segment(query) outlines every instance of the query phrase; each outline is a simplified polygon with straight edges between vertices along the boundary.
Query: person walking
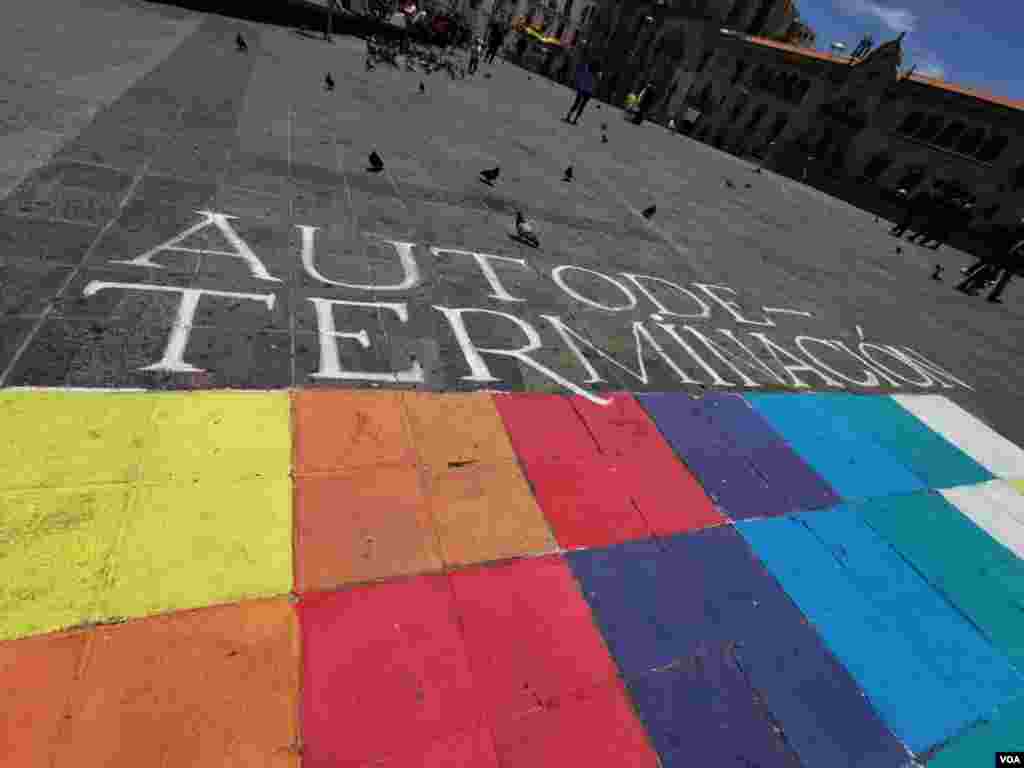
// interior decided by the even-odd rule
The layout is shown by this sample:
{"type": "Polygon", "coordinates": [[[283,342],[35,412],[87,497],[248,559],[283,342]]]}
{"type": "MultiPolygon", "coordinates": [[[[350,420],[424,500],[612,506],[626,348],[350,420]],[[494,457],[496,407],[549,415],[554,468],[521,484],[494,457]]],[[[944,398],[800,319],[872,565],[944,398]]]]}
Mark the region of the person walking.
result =
{"type": "Polygon", "coordinates": [[[987,297],[987,301],[1001,304],[1001,296],[1011,279],[1024,264],[1024,239],[1021,239],[1021,230],[1017,230],[1005,256],[999,259],[982,258],[966,271],[964,279],[955,288],[959,291],[969,295],[974,295],[994,280],[995,284],[987,297]]]}
{"type": "Polygon", "coordinates": [[[490,26],[488,42],[488,48],[485,60],[486,64],[492,64],[503,41],[504,35],[500,24],[494,21],[490,26]]]}
{"type": "Polygon", "coordinates": [[[914,222],[923,216],[931,202],[928,189],[925,185],[921,185],[916,192],[911,193],[901,190],[904,195],[905,207],[902,220],[890,231],[893,236],[901,237],[914,222]]]}
{"type": "Polygon", "coordinates": [[[471,44],[470,56],[468,72],[471,76],[476,73],[479,66],[483,50],[483,45],[479,38],[475,38],[471,44]]]}
{"type": "Polygon", "coordinates": [[[568,113],[563,120],[568,123],[575,125],[594,92],[595,78],[588,62],[584,59],[578,64],[575,75],[575,85],[576,95],[568,113]]]}
{"type": "Polygon", "coordinates": [[[648,82],[640,94],[636,111],[633,120],[634,124],[641,125],[645,119],[648,112],[654,104],[656,95],[656,88],[653,82],[648,82]]]}

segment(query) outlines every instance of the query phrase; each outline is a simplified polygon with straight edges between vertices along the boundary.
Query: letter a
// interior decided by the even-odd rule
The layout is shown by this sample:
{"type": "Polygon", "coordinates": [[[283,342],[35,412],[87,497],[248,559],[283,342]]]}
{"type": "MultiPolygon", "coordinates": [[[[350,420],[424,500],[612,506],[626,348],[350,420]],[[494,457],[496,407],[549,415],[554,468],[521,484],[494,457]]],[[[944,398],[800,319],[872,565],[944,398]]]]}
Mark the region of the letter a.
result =
{"type": "Polygon", "coordinates": [[[128,260],[111,260],[111,262],[160,269],[165,267],[152,261],[153,257],[162,251],[172,251],[208,255],[219,255],[240,259],[246,263],[254,277],[267,281],[282,282],[279,278],[272,276],[257,256],[235,231],[228,221],[237,217],[206,210],[195,211],[205,218],[176,236],[134,259],[128,260]],[[212,225],[219,230],[234,250],[227,251],[185,247],[178,245],[189,237],[212,225]]]}

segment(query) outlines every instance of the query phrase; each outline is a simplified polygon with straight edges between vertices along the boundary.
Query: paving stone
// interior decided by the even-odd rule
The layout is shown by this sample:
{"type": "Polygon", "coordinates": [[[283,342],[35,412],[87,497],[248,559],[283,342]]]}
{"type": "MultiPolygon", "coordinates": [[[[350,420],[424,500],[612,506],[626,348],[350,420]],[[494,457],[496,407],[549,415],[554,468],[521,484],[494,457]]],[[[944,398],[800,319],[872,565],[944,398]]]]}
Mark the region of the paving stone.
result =
{"type": "Polygon", "coordinates": [[[516,457],[502,421],[491,397],[484,393],[468,395],[421,393],[404,393],[401,397],[410,426],[419,461],[434,471],[441,471],[460,464],[471,465],[476,463],[491,464],[514,462],[516,457]]]}
{"type": "Polygon", "coordinates": [[[90,387],[145,387],[158,389],[225,388],[267,389],[288,386],[291,381],[289,335],[197,328],[190,329],[184,362],[203,370],[196,372],[153,372],[140,370],[161,361],[171,329],[116,321],[104,325],[90,320],[53,318],[45,322],[40,332],[14,369],[8,383],[14,385],[90,387]]]}
{"type": "MultiPolygon", "coordinates": [[[[91,630],[72,674],[61,680],[58,688],[64,695],[65,704],[28,728],[29,734],[47,732],[49,717],[59,721],[60,737],[51,744],[49,754],[56,764],[77,760],[90,764],[128,766],[168,759],[178,762],[229,763],[254,759],[267,766],[297,766],[299,657],[298,635],[293,610],[286,600],[252,602],[172,615],[91,630]],[[177,737],[183,731],[192,734],[188,740],[177,737]]],[[[59,662],[59,649],[45,655],[48,664],[59,662]]]]}
{"type": "Polygon", "coordinates": [[[421,576],[406,580],[337,592],[303,596],[298,605],[304,653],[302,690],[304,762],[312,766],[373,763],[403,749],[416,753],[439,741],[472,731],[483,725],[480,699],[474,687],[447,576],[421,576]],[[400,746],[393,737],[396,726],[403,730],[400,746]]]}
{"type": "Polygon", "coordinates": [[[546,521],[517,465],[513,462],[487,463],[482,461],[452,468],[424,468],[424,482],[443,558],[447,565],[476,563],[555,551],[556,544],[546,521]]]}
{"type": "Polygon", "coordinates": [[[550,709],[566,705],[574,698],[615,680],[616,670],[568,565],[558,555],[517,561],[501,565],[476,567],[454,572],[450,578],[476,686],[492,722],[499,725],[541,708],[550,709]]]}
{"type": "Polygon", "coordinates": [[[297,478],[295,490],[295,549],[296,589],[302,591],[333,589],[346,584],[440,570],[441,564],[429,511],[416,467],[379,465],[327,475],[297,478]]]}
{"type": "Polygon", "coordinates": [[[128,483],[141,478],[142,451],[152,436],[151,421],[156,402],[152,396],[131,393],[45,392],[1,391],[0,410],[5,427],[0,438],[0,488],[7,490],[42,487],[55,488],[71,488],[94,484],[128,483]]]}
{"type": "Polygon", "coordinates": [[[496,751],[501,765],[516,768],[535,766],[551,768],[575,761],[594,766],[609,767],[627,764],[641,768],[653,768],[658,765],[657,757],[631,707],[628,697],[618,680],[578,697],[570,699],[552,709],[538,709],[517,720],[501,723],[495,727],[496,751]]]}
{"type": "Polygon", "coordinates": [[[50,264],[45,262],[17,262],[0,267],[0,315],[39,315],[45,310],[50,300],[64,283],[71,271],[71,267],[50,264]]]}
{"type": "Polygon", "coordinates": [[[337,391],[299,391],[293,394],[295,472],[301,476],[347,469],[359,469],[388,464],[412,466],[416,459],[400,393],[337,391]]]}

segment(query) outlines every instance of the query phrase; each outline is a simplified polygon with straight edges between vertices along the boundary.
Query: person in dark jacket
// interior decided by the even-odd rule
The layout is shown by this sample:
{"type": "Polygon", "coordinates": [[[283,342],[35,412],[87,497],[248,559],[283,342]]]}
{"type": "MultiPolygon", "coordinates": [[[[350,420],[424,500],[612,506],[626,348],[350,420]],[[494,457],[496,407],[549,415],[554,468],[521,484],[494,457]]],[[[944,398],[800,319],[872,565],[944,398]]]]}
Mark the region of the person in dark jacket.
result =
{"type": "Polygon", "coordinates": [[[584,60],[578,64],[575,74],[575,87],[576,93],[575,98],[564,121],[575,125],[594,92],[595,78],[588,62],[584,60]]]}
{"type": "Polygon", "coordinates": [[[932,197],[928,187],[921,185],[915,193],[906,193],[904,214],[902,219],[891,231],[892,235],[900,237],[918,220],[926,216],[932,202],[932,197]]]}
{"type": "Polygon", "coordinates": [[[641,125],[646,117],[647,113],[653,106],[655,102],[657,94],[656,88],[653,82],[649,82],[642,91],[633,121],[637,125],[641,125]]]}

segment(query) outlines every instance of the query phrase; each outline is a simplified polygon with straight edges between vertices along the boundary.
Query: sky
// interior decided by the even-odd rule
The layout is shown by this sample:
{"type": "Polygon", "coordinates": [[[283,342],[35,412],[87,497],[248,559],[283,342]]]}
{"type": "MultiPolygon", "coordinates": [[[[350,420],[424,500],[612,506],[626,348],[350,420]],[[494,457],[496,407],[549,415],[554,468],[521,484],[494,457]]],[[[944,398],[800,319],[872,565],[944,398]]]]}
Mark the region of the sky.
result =
{"type": "Polygon", "coordinates": [[[917,72],[1016,99],[1024,100],[1024,78],[1017,53],[1024,47],[1024,4],[1016,0],[796,0],[800,14],[817,33],[817,48],[827,51],[833,41],[845,43],[849,53],[865,33],[871,34],[877,44],[895,37],[905,31],[904,66],[917,65],[917,72]]]}

